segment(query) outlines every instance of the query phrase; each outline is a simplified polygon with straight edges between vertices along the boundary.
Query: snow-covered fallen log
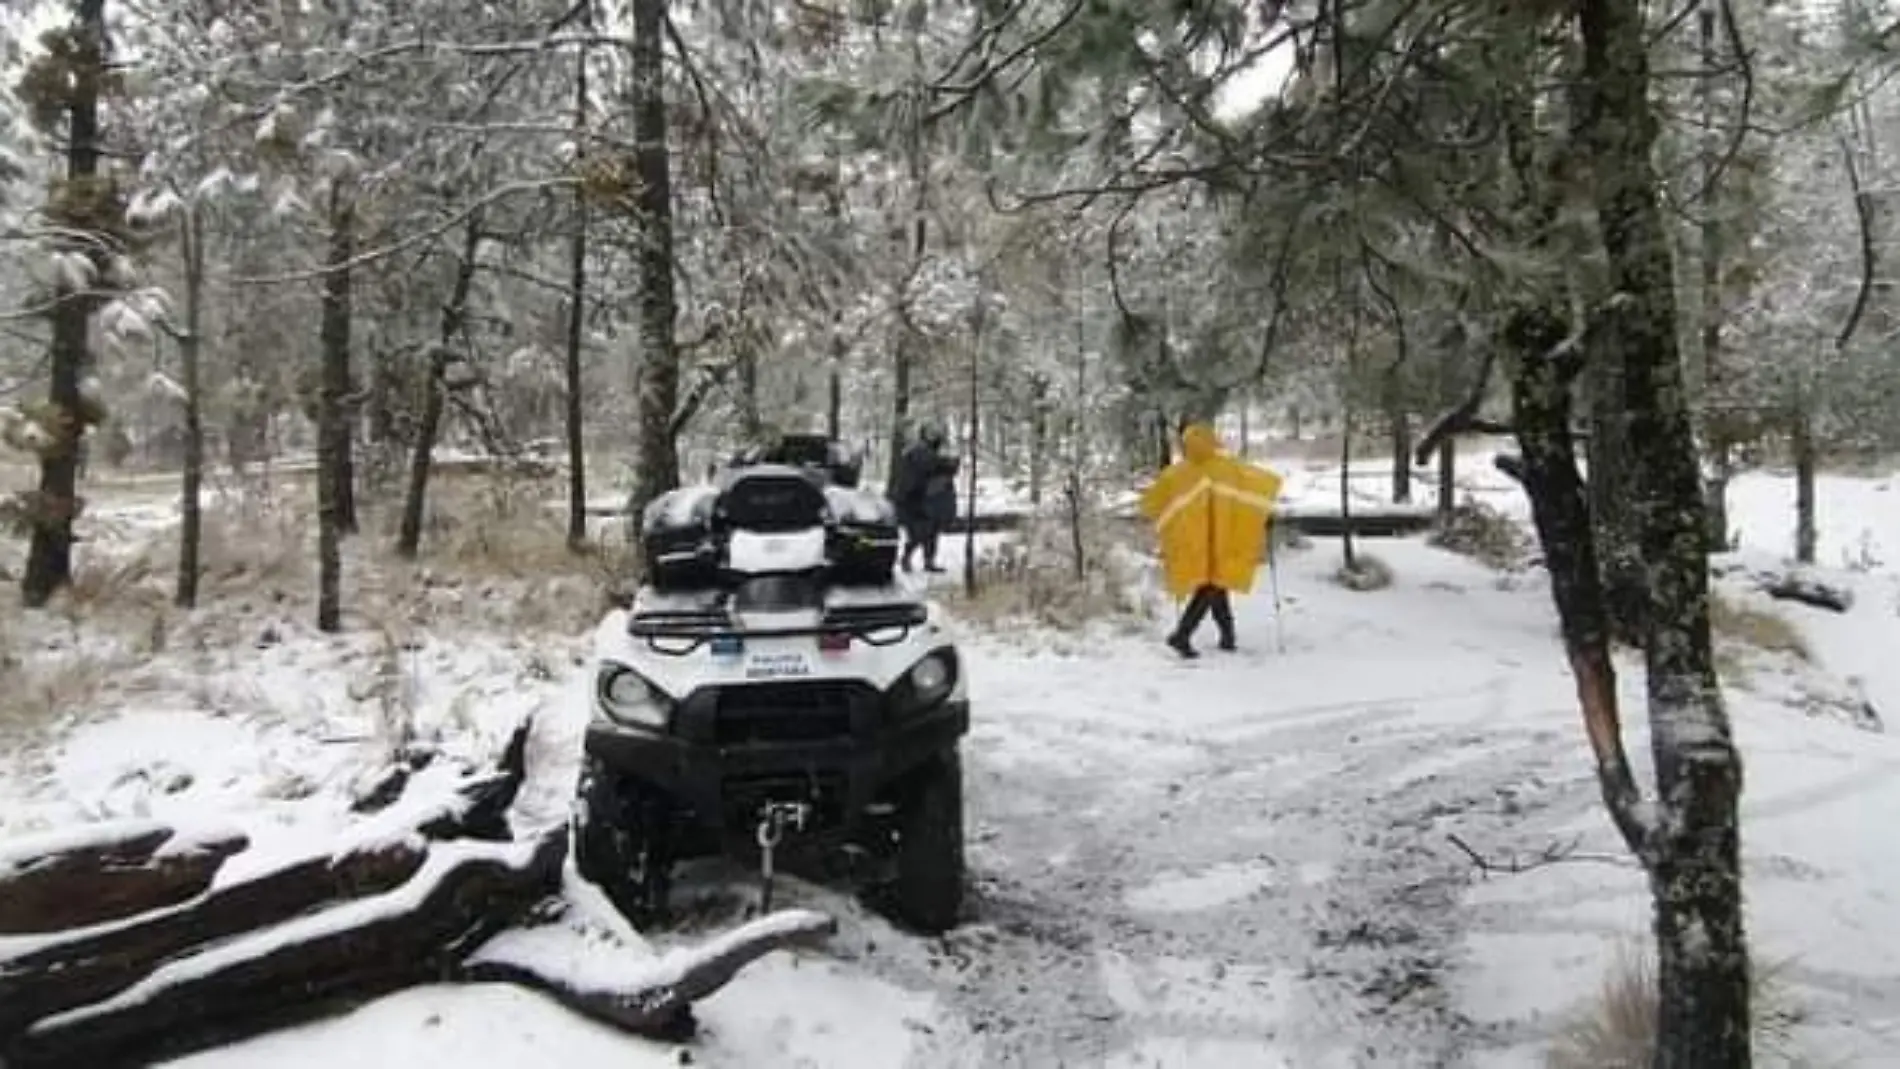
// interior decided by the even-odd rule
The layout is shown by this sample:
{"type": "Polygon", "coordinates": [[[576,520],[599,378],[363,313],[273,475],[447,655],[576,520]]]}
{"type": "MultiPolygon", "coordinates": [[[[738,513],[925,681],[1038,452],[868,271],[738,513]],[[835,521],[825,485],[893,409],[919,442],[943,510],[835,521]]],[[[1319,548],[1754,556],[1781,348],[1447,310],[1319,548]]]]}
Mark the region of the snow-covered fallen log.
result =
{"type": "Polygon", "coordinates": [[[109,912],[79,910],[83,921],[66,929],[0,936],[0,1067],[143,1065],[292,1025],[414,985],[433,982],[506,982],[537,990],[585,1016],[637,1035],[677,1039],[692,1032],[691,1005],[727,983],[746,965],[773,950],[819,940],[835,928],[821,913],[791,912],[764,918],[698,948],[656,959],[630,930],[587,919],[563,895],[568,838],[563,828],[516,840],[507,815],[524,779],[527,724],[509,740],[494,770],[467,775],[436,797],[423,797],[419,781],[375,817],[356,826],[331,854],[284,857],[243,851],[243,836],[190,836],[153,822],[97,826],[0,846],[0,895],[10,880],[36,879],[40,900],[56,901],[96,886],[102,874],[197,857],[203,867],[188,885],[177,881],[118,888],[109,912]]]}
{"type": "Polygon", "coordinates": [[[1846,612],[1853,606],[1852,590],[1826,583],[1814,578],[1797,574],[1761,576],[1760,587],[1763,592],[1778,600],[1790,600],[1813,607],[1840,613],[1846,612]]]}
{"type": "Polygon", "coordinates": [[[222,829],[193,835],[153,821],[127,821],[97,824],[24,838],[0,847],[0,936],[55,932],[124,918],[148,910],[187,901],[206,890],[224,859],[248,846],[246,836],[222,829]]]}
{"type": "Polygon", "coordinates": [[[428,852],[425,843],[418,841],[366,845],[334,857],[304,858],[210,892],[193,901],[173,906],[159,906],[127,920],[36,939],[13,949],[0,940],[0,1036],[12,1033],[37,1019],[102,1000],[132,987],[167,962],[200,947],[280,924],[328,905],[391,891],[412,878],[422,867],[428,852]]]}
{"type": "Polygon", "coordinates": [[[605,933],[558,923],[504,933],[473,954],[462,972],[464,980],[506,982],[540,991],[581,1015],[631,1033],[668,1038],[685,1038],[693,1029],[691,1005],[721,989],[745,967],[774,950],[817,943],[837,932],[835,919],[814,911],[792,910],[765,916],[703,944],[654,958],[637,955],[605,933]]]}
{"type": "Polygon", "coordinates": [[[464,954],[514,923],[558,886],[566,848],[565,832],[554,832],[534,841],[498,843],[471,840],[431,843],[421,869],[394,890],[345,903],[223,941],[204,944],[159,966],[134,984],[105,999],[37,1019],[5,1046],[1,1059],[12,1069],[60,1066],[131,1066],[214,1046],[306,1020],[413,985],[451,978],[464,954]]]}

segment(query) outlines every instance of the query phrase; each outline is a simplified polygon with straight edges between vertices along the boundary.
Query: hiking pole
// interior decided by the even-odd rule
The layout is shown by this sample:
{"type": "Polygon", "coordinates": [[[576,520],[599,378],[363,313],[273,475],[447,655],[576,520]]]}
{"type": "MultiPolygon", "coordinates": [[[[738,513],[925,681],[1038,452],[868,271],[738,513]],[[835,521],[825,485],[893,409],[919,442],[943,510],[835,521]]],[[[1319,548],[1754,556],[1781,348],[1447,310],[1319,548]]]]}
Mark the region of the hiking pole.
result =
{"type": "Polygon", "coordinates": [[[1270,589],[1273,604],[1276,653],[1285,654],[1284,634],[1282,615],[1282,603],[1278,581],[1278,571],[1274,548],[1275,532],[1270,528],[1268,536],[1267,556],[1268,560],[1270,589]]]}

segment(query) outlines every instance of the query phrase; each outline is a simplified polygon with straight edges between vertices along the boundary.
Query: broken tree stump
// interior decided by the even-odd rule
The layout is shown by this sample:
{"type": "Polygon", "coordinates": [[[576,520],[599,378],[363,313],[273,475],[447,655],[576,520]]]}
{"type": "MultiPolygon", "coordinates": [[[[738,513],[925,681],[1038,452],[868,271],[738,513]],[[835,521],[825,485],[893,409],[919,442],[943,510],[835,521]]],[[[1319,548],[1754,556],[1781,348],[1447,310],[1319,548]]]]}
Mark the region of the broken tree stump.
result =
{"type": "Polygon", "coordinates": [[[223,861],[249,844],[244,834],[222,831],[192,835],[150,820],[93,824],[75,831],[32,837],[7,846],[0,854],[0,936],[51,933],[103,923],[190,900],[208,888],[223,861]]]}

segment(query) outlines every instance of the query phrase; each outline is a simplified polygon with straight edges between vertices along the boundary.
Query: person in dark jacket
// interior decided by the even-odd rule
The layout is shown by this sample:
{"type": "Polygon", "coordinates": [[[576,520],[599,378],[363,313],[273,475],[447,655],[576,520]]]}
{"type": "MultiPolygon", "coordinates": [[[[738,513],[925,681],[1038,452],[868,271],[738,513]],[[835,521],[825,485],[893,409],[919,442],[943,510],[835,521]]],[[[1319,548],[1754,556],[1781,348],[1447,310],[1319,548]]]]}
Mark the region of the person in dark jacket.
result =
{"type": "Polygon", "coordinates": [[[900,564],[905,571],[911,571],[914,553],[921,547],[926,571],[936,573],[944,571],[936,562],[941,531],[954,520],[956,513],[956,495],[955,478],[960,466],[959,458],[943,455],[944,434],[940,428],[928,424],[920,428],[917,439],[901,457],[892,499],[906,536],[900,564]]]}

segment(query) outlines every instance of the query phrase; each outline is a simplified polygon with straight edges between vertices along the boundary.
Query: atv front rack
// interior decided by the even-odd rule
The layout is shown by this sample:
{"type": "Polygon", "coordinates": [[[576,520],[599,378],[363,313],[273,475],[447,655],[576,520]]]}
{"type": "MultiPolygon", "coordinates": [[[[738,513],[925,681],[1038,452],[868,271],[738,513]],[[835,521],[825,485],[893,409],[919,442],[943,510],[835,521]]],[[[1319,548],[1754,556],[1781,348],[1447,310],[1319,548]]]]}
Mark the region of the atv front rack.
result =
{"type": "Polygon", "coordinates": [[[759,638],[846,637],[879,647],[894,645],[906,640],[913,630],[928,622],[928,612],[922,604],[827,607],[816,625],[782,628],[740,628],[725,609],[662,610],[635,614],[629,621],[628,632],[632,637],[645,639],[654,652],[683,657],[712,642],[759,638]]]}

